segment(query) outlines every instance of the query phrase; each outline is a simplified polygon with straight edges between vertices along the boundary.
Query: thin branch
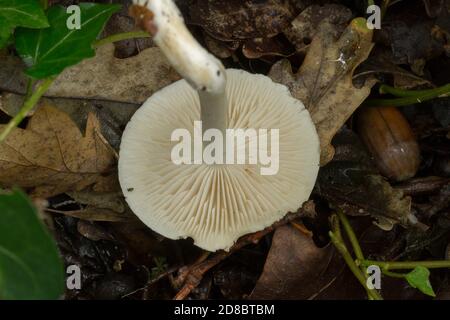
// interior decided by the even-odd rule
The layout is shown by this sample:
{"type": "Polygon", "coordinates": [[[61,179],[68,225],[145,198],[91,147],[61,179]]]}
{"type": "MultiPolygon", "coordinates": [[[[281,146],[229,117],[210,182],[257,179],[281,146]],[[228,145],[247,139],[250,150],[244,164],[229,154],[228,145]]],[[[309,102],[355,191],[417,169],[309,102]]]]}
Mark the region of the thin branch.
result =
{"type": "Polygon", "coordinates": [[[298,218],[311,215],[314,208],[312,203],[308,202],[300,209],[295,213],[290,213],[287,215],[282,220],[263,230],[258,232],[241,237],[229,251],[220,251],[212,255],[207,259],[199,263],[195,263],[187,268],[181,276],[183,281],[176,281],[179,282],[184,282],[184,285],[174,298],[176,300],[183,300],[189,295],[194,288],[198,286],[205,273],[235,252],[248,245],[258,243],[263,237],[272,232],[277,228],[290,222],[298,218]]]}

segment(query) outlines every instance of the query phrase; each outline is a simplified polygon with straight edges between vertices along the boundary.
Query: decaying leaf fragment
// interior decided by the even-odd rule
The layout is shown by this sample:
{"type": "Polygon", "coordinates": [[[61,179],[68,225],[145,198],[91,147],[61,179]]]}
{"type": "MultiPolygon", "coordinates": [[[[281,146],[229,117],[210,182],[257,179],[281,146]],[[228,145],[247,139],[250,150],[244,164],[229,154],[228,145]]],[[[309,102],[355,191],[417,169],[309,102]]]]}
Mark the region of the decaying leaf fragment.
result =
{"type": "MultiPolygon", "coordinates": [[[[46,104],[37,110],[25,129],[16,128],[0,146],[0,186],[5,187],[18,186],[24,188],[34,188],[34,196],[47,197],[68,191],[77,191],[105,180],[104,174],[110,172],[115,161],[114,153],[100,133],[98,121],[92,113],[88,115],[84,136],[68,115],[46,104]]],[[[4,129],[0,125],[0,130],[4,129]]]]}
{"type": "Polygon", "coordinates": [[[334,34],[339,35],[345,28],[352,17],[352,13],[350,9],[345,6],[338,4],[329,4],[319,5],[315,4],[308,7],[299,14],[296,18],[291,21],[290,26],[283,31],[286,36],[295,46],[298,51],[302,51],[307,47],[318,30],[318,27],[325,21],[333,25],[333,30],[334,34]]]}
{"type": "Polygon", "coordinates": [[[325,165],[333,158],[334,150],[331,144],[331,139],[344,123],[369,94],[374,81],[367,81],[360,89],[353,86],[352,79],[353,73],[356,67],[367,58],[373,46],[372,41],[372,31],[367,28],[365,18],[355,18],[337,40],[333,36],[333,26],[326,22],[320,25],[319,30],[314,37],[300,70],[294,75],[288,60],[283,60],[273,66],[269,75],[274,81],[284,84],[289,88],[293,96],[303,102],[310,113],[318,131],[321,144],[321,165],[325,165]]]}
{"type": "Polygon", "coordinates": [[[231,0],[224,1],[220,0],[211,0],[207,1],[197,0],[193,0],[190,5],[189,15],[190,15],[189,23],[201,26],[210,34],[215,38],[227,41],[239,39],[246,39],[258,37],[272,37],[288,26],[289,22],[294,16],[295,11],[290,1],[278,0],[265,0],[253,1],[231,0]]]}
{"type": "Polygon", "coordinates": [[[331,281],[325,272],[327,269],[333,255],[333,247],[318,248],[314,243],[312,238],[300,232],[291,226],[283,226],[276,229],[262,275],[259,279],[250,297],[252,299],[307,299],[320,292],[326,283],[331,281]]]}
{"type": "Polygon", "coordinates": [[[396,222],[406,226],[415,220],[411,212],[411,197],[405,196],[401,190],[396,190],[381,176],[377,172],[370,158],[355,133],[350,130],[342,129],[333,140],[336,147],[336,154],[333,160],[321,169],[316,184],[315,193],[328,200],[333,207],[338,208],[350,215],[369,215],[375,219],[379,227],[385,230],[390,230],[396,222]]]}

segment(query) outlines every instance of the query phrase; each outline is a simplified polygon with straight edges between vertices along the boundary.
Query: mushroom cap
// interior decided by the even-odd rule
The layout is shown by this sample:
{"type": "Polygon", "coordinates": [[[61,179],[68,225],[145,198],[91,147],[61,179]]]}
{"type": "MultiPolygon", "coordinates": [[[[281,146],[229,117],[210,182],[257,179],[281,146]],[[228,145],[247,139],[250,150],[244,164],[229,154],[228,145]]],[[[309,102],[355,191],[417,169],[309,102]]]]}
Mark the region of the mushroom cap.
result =
{"type": "Polygon", "coordinates": [[[279,172],[274,175],[260,175],[260,164],[187,164],[175,165],[171,159],[171,151],[176,142],[171,142],[171,134],[175,129],[187,128],[193,136],[194,122],[200,120],[200,105],[197,92],[184,80],[180,80],[162,89],[150,97],[135,114],[127,125],[122,138],[119,162],[119,180],[127,202],[132,210],[145,224],[158,233],[170,239],[192,238],[197,246],[210,251],[222,249],[228,250],[240,236],[264,229],[280,219],[288,212],[296,212],[309,197],[317,177],[320,155],[319,140],[313,123],[308,112],[300,101],[292,97],[287,87],[275,83],[268,77],[228,68],[226,93],[229,101],[228,116],[228,128],[279,129],[279,172]]]}

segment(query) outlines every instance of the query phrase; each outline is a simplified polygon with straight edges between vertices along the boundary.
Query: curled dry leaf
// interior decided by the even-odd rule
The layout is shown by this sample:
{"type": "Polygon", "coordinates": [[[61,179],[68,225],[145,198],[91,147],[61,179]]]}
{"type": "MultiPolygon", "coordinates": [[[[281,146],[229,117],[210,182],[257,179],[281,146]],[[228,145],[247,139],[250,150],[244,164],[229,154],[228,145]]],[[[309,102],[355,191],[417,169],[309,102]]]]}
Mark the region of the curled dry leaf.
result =
{"type": "Polygon", "coordinates": [[[321,144],[321,165],[325,165],[333,158],[334,150],[331,144],[331,139],[360,104],[366,99],[375,81],[369,79],[361,88],[357,88],[353,85],[352,78],[355,68],[366,59],[372,48],[372,31],[367,28],[365,19],[356,17],[337,40],[333,36],[333,30],[334,26],[326,22],[320,26],[318,31],[312,41],[300,70],[294,75],[288,60],[283,60],[275,64],[272,68],[269,75],[274,81],[287,85],[294,97],[302,101],[309,111],[318,131],[321,144]]]}
{"type": "Polygon", "coordinates": [[[90,185],[94,185],[98,182],[105,179],[104,175],[111,171],[116,159],[112,150],[101,135],[98,121],[92,113],[88,116],[85,135],[83,136],[79,129],[68,115],[50,106],[44,106],[37,110],[25,129],[15,128],[4,142],[0,144],[0,182],[3,187],[9,187],[18,186],[24,188],[34,188],[34,196],[47,197],[68,191],[81,190],[90,185]]]}
{"type": "MultiPolygon", "coordinates": [[[[114,44],[108,44],[98,48],[95,57],[87,59],[72,67],[65,69],[58,77],[45,95],[49,97],[81,98],[136,103],[142,103],[156,91],[179,79],[179,75],[174,70],[158,48],[154,47],[143,50],[138,55],[125,59],[114,58],[114,44]]],[[[9,56],[0,59],[0,89],[11,92],[25,94],[26,80],[22,72],[24,65],[16,58],[9,56]]]]}
{"type": "Polygon", "coordinates": [[[286,225],[276,229],[268,256],[264,266],[263,272],[256,285],[250,297],[252,299],[307,299],[320,292],[326,281],[330,281],[330,279],[325,281],[325,273],[332,257],[333,251],[333,247],[318,248],[314,243],[311,237],[301,233],[293,227],[286,225]]]}

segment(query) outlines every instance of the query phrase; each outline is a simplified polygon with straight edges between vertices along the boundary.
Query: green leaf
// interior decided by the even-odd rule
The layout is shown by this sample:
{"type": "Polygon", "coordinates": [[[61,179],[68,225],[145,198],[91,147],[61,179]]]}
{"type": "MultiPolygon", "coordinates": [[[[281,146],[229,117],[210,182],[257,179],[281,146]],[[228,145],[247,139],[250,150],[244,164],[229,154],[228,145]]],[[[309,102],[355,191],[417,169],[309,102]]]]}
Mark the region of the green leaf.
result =
{"type": "Polygon", "coordinates": [[[37,212],[25,195],[21,192],[17,191],[9,194],[0,194],[0,299],[58,299],[64,291],[64,274],[63,265],[58,253],[57,246],[37,216],[37,212]]]}
{"type": "Polygon", "coordinates": [[[25,73],[30,76],[39,79],[59,74],[65,68],[76,64],[86,58],[94,57],[95,53],[92,44],[96,39],[102,30],[105,24],[112,14],[120,9],[120,5],[115,5],[88,3],[83,3],[79,5],[81,13],[81,18],[80,29],[69,29],[67,26],[67,20],[72,14],[66,13],[66,8],[59,6],[53,6],[46,12],[51,27],[37,31],[23,28],[19,28],[16,33],[16,49],[25,62],[29,67],[25,73]]]}
{"type": "Polygon", "coordinates": [[[10,38],[11,37],[13,28],[8,25],[6,25],[0,27],[0,48],[1,48],[5,47],[8,43],[10,38]]]}
{"type": "Polygon", "coordinates": [[[35,28],[44,28],[49,26],[48,21],[43,9],[40,4],[39,0],[0,0],[0,48],[2,48],[10,37],[15,27],[22,26],[20,27],[35,28]]]}
{"type": "Polygon", "coordinates": [[[423,293],[430,296],[435,297],[435,294],[433,289],[429,280],[430,271],[425,267],[421,266],[417,266],[417,267],[406,275],[406,278],[408,282],[413,288],[417,288],[419,290],[423,293]]]}

